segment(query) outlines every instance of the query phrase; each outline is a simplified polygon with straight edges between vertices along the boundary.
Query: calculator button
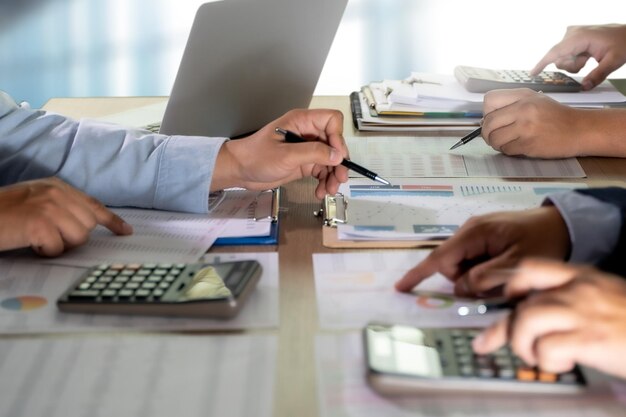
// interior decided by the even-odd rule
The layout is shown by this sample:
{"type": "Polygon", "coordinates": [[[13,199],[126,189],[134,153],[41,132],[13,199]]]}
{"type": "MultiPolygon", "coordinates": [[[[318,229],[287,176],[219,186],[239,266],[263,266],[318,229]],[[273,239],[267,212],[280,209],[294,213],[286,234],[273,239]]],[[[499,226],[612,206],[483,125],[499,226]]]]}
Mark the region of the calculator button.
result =
{"type": "Polygon", "coordinates": [[[170,269],[170,274],[174,275],[178,275],[183,271],[180,269],[172,269],[171,271],[170,269]]]}
{"type": "Polygon", "coordinates": [[[97,282],[103,283],[107,283],[113,281],[114,278],[109,276],[103,276],[99,278],[97,282]]]}
{"type": "Polygon", "coordinates": [[[474,374],[474,370],[472,366],[470,365],[464,365],[460,367],[459,368],[459,373],[463,376],[473,376],[474,374]]]}
{"type": "Polygon", "coordinates": [[[104,298],[113,298],[117,295],[117,291],[116,291],[112,289],[107,289],[103,291],[102,290],[101,296],[104,298]]]}
{"type": "Polygon", "coordinates": [[[134,294],[135,298],[146,298],[150,295],[150,291],[145,289],[137,289],[134,294]]]}
{"type": "Polygon", "coordinates": [[[157,284],[153,282],[145,282],[141,284],[141,288],[149,289],[153,289],[157,287],[156,286],[157,284]]]}
{"type": "Polygon", "coordinates": [[[159,282],[163,279],[162,278],[161,276],[154,275],[150,275],[147,279],[147,281],[152,282],[159,282]]]}
{"type": "Polygon", "coordinates": [[[135,270],[129,269],[125,269],[120,272],[120,275],[127,276],[132,276],[135,272],[135,270]]]}
{"type": "Polygon", "coordinates": [[[176,277],[172,275],[168,275],[164,277],[164,279],[165,281],[170,283],[176,280],[176,277]]]}
{"type": "Polygon", "coordinates": [[[129,280],[132,282],[143,282],[145,279],[145,277],[143,276],[134,276],[129,280]]]}
{"type": "Polygon", "coordinates": [[[165,269],[155,269],[153,272],[154,275],[164,276],[169,272],[165,269]]]}
{"type": "Polygon", "coordinates": [[[125,265],[123,264],[112,264],[110,267],[110,269],[115,270],[121,270],[125,268],[125,265]]]}
{"type": "Polygon", "coordinates": [[[515,369],[511,368],[504,367],[499,369],[498,373],[498,377],[504,379],[514,379],[516,375],[515,369]]]}
{"type": "Polygon", "coordinates": [[[158,285],[158,287],[162,289],[166,289],[170,287],[170,283],[166,282],[160,282],[158,285]]]}
{"type": "Polygon", "coordinates": [[[487,378],[493,378],[495,375],[495,370],[489,367],[480,367],[477,372],[480,377],[487,378]]]}
{"type": "Polygon", "coordinates": [[[516,374],[518,380],[525,381],[532,381],[536,380],[537,373],[534,369],[526,367],[519,367],[516,374]]]}
{"type": "Polygon", "coordinates": [[[155,289],[152,293],[152,296],[157,299],[164,295],[165,292],[163,290],[159,289],[155,289]]]}
{"type": "Polygon", "coordinates": [[[140,287],[140,283],[136,282],[127,282],[124,287],[125,288],[132,289],[136,289],[140,287]]]}
{"type": "Polygon", "coordinates": [[[120,276],[115,277],[114,282],[119,282],[123,283],[129,281],[130,279],[130,277],[126,276],[118,275],[120,276]]]}
{"type": "Polygon", "coordinates": [[[90,276],[85,279],[85,282],[90,283],[92,283],[96,281],[97,279],[98,278],[94,276],[90,276]]]}
{"type": "Polygon", "coordinates": [[[138,270],[136,273],[136,275],[142,276],[146,276],[151,274],[153,272],[149,269],[146,269],[145,268],[138,270]]]}
{"type": "Polygon", "coordinates": [[[69,296],[70,299],[94,299],[98,297],[100,293],[96,290],[75,290],[70,293],[69,296]]]}
{"type": "Polygon", "coordinates": [[[94,276],[99,276],[103,274],[103,271],[101,270],[93,270],[95,271],[91,271],[91,275],[94,276]]]}
{"type": "Polygon", "coordinates": [[[100,270],[104,270],[108,269],[109,265],[107,264],[102,264],[96,267],[96,268],[100,270]]]}
{"type": "Polygon", "coordinates": [[[540,371],[538,375],[538,380],[544,382],[556,382],[557,378],[557,374],[546,372],[540,371]]]}
{"type": "Polygon", "coordinates": [[[133,296],[133,290],[129,289],[123,289],[118,292],[118,297],[121,298],[129,298],[133,296]]]}
{"type": "Polygon", "coordinates": [[[147,264],[143,264],[143,268],[149,269],[153,269],[157,267],[157,264],[153,263],[145,263],[147,264]]]}
{"type": "Polygon", "coordinates": [[[89,289],[90,288],[90,284],[88,283],[81,283],[78,287],[78,289],[83,290],[89,289]]]}
{"type": "Polygon", "coordinates": [[[127,267],[125,268],[135,270],[141,269],[141,264],[129,264],[125,266],[127,267]]]}
{"type": "Polygon", "coordinates": [[[166,269],[170,269],[174,266],[170,263],[162,263],[158,265],[158,268],[166,269]]]}
{"type": "Polygon", "coordinates": [[[113,282],[108,285],[109,290],[110,289],[117,290],[117,289],[121,289],[123,286],[123,284],[119,282],[113,282]]]}
{"type": "Polygon", "coordinates": [[[108,270],[103,274],[106,276],[114,276],[118,275],[118,271],[116,270],[108,270]]]}
{"type": "Polygon", "coordinates": [[[102,289],[106,288],[106,284],[104,283],[97,282],[92,285],[91,288],[95,290],[102,290],[102,289]]]}

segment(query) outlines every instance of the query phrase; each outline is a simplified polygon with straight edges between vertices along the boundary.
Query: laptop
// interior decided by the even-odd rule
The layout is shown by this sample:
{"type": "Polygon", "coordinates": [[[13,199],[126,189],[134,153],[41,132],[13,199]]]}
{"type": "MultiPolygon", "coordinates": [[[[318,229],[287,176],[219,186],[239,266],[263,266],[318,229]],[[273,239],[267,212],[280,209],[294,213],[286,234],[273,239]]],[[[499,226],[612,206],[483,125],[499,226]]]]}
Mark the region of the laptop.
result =
{"type": "MultiPolygon", "coordinates": [[[[308,107],[348,0],[225,0],[203,4],[197,12],[169,99],[166,104],[159,132],[165,134],[236,137],[255,131],[291,109],[308,107]]],[[[144,126],[157,120],[147,121],[147,115],[163,112],[163,103],[104,118],[109,121],[136,126],[144,126]]]]}

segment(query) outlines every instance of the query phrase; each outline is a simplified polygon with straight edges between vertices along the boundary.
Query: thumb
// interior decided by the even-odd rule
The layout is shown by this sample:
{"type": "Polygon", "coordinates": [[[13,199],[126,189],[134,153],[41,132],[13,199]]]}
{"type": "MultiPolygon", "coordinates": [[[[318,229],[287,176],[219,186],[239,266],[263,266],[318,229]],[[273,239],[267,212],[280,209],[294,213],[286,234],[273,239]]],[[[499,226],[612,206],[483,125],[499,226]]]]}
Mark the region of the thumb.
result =
{"type": "Polygon", "coordinates": [[[517,297],[522,296],[534,290],[543,290],[558,287],[570,281],[576,276],[579,271],[577,268],[560,262],[533,259],[523,261],[519,264],[519,268],[507,283],[504,292],[507,297],[517,297]]]}

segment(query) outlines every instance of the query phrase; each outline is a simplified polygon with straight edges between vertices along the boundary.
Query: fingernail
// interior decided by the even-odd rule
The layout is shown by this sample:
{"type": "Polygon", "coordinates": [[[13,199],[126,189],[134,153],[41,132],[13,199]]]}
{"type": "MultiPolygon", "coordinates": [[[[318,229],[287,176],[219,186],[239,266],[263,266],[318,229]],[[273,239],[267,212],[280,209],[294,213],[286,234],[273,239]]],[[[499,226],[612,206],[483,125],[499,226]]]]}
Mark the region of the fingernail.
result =
{"type": "Polygon", "coordinates": [[[333,163],[338,161],[339,157],[339,153],[333,148],[331,148],[330,155],[330,161],[333,162],[333,163]]]}
{"type": "Polygon", "coordinates": [[[591,90],[594,86],[593,82],[592,82],[588,80],[582,83],[583,90],[591,90]]]}
{"type": "Polygon", "coordinates": [[[129,223],[123,222],[122,224],[123,232],[126,234],[132,234],[133,232],[133,227],[129,223]]]}

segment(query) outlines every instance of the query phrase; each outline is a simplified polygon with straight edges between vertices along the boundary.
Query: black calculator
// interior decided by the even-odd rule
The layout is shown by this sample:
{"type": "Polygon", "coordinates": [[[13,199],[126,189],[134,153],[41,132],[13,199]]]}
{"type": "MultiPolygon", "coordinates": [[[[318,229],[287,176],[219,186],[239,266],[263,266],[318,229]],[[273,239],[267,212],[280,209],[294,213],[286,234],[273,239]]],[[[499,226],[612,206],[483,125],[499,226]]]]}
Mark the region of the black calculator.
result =
{"type": "Polygon", "coordinates": [[[260,264],[254,260],[210,264],[156,263],[103,264],[91,268],[64,293],[57,301],[58,308],[65,312],[203,317],[212,318],[228,318],[236,315],[251,292],[259,281],[262,269],[260,264]]]}
{"type": "Polygon", "coordinates": [[[496,89],[527,88],[548,93],[555,92],[579,92],[582,88],[581,84],[573,78],[561,72],[555,71],[543,71],[535,76],[531,76],[529,71],[521,70],[497,70],[467,66],[457,66],[454,71],[455,77],[465,88],[468,92],[483,93],[496,89]]]}
{"type": "Polygon", "coordinates": [[[472,340],[481,331],[477,329],[423,329],[410,326],[372,323],[365,328],[364,333],[368,380],[371,386],[381,393],[391,395],[450,390],[457,391],[476,391],[559,394],[573,394],[582,391],[585,386],[584,376],[578,368],[563,374],[548,373],[527,365],[508,348],[504,347],[489,355],[474,355],[471,345],[472,340]]]}

